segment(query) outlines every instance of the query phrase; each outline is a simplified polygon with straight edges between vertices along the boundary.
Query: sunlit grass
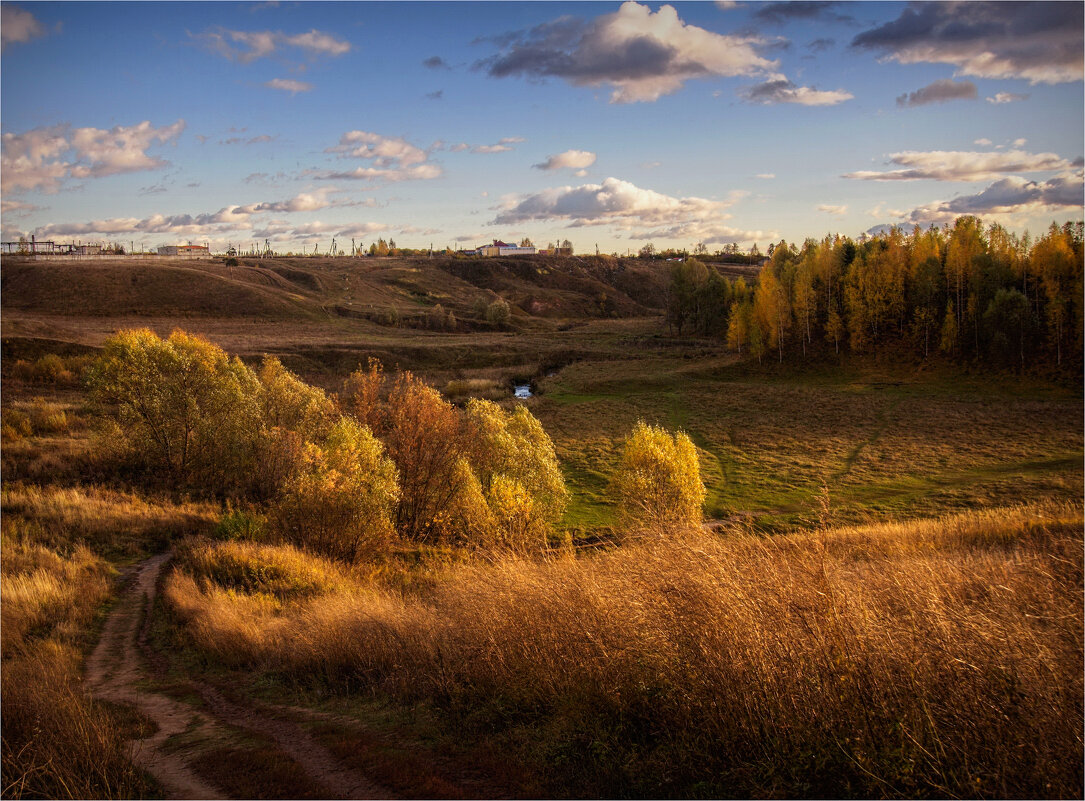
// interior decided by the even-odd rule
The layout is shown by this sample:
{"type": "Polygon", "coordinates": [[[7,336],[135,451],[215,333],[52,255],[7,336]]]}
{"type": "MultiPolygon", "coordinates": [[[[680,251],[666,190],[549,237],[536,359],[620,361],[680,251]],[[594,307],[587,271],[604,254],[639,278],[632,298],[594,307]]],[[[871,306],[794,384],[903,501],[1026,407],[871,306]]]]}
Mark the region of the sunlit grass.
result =
{"type": "MultiPolygon", "coordinates": [[[[1035,505],[945,516],[937,519],[810,531],[769,539],[743,534],[635,543],[591,557],[451,565],[431,588],[406,596],[362,581],[288,598],[255,584],[246,593],[209,582],[189,559],[166,581],[166,601],[192,644],[218,661],[351,686],[359,682],[407,700],[430,699],[454,711],[489,709],[491,725],[505,726],[527,714],[539,736],[518,743],[541,766],[561,751],[570,762],[551,787],[559,794],[689,793],[699,785],[701,794],[1060,796],[1081,788],[1081,509],[1071,506],[1035,505]],[[596,744],[586,752],[567,752],[581,737],[596,744]]],[[[226,564],[239,556],[225,546],[207,546],[202,560],[226,564]]],[[[290,553],[297,571],[305,558],[290,553]]]]}

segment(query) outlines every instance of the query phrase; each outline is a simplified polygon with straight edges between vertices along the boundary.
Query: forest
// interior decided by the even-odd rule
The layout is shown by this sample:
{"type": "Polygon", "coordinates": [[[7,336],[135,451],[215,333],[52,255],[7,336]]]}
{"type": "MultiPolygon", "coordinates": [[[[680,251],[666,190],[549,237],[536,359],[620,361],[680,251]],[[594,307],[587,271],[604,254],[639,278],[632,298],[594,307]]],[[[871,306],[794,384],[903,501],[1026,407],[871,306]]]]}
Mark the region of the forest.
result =
{"type": "Polygon", "coordinates": [[[672,263],[666,322],[678,335],[688,331],[725,340],[730,348],[758,359],[808,358],[828,350],[862,353],[906,350],[925,357],[936,353],[961,362],[1024,370],[1044,365],[1080,371],[1082,347],[1082,224],[1052,225],[1041,237],[1017,236],[996,223],[986,227],[978,217],[963,216],[947,227],[915,228],[909,236],[898,228],[856,241],[836,235],[791,246],[785,240],[769,248],[769,259],[751,286],[744,279],[728,280],[696,258],[672,263]]]}

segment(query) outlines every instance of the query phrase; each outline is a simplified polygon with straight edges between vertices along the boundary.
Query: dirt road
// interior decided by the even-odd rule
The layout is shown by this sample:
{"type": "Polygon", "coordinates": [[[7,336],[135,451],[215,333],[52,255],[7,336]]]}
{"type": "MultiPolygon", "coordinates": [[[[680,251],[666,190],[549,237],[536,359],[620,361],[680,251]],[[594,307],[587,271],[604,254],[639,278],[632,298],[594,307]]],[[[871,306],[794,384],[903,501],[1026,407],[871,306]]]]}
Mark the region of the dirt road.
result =
{"type": "Polygon", "coordinates": [[[187,740],[230,742],[230,727],[238,727],[271,739],[279,751],[293,759],[329,798],[375,799],[392,797],[388,790],[342,763],[296,723],[251,706],[226,699],[217,689],[203,684],[191,687],[202,697],[210,714],[141,686],[163,665],[146,646],[148,617],[155,598],[158,577],[171,554],[165,552],[141,563],[126,585],[117,604],[106,621],[100,640],[87,662],[85,680],[91,695],[137,709],[157,726],[155,734],[130,744],[133,761],[153,775],[172,798],[203,799],[225,799],[228,795],[199,776],[190,766],[197,754],[191,749],[166,747],[170,738],[185,734],[187,740]]]}

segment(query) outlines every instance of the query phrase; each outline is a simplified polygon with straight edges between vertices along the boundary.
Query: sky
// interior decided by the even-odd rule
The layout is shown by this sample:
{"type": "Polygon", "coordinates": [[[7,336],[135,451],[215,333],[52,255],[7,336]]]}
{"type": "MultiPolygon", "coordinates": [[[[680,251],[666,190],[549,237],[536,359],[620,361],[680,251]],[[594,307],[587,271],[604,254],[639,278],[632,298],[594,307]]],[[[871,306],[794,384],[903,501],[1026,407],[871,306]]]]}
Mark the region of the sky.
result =
{"type": "Polygon", "coordinates": [[[29,236],[60,242],[118,242],[139,248],[188,243],[247,249],[267,239],[276,251],[313,252],[392,239],[401,247],[471,248],[492,241],[572,242],[577,252],[637,252],[640,248],[749,247],[839,233],[855,237],[888,225],[947,224],[963,213],[1032,233],[1083,216],[1083,4],[1079,2],[907,3],[755,2],[640,3],[624,2],[2,3],[0,91],[2,240],[29,236]]]}

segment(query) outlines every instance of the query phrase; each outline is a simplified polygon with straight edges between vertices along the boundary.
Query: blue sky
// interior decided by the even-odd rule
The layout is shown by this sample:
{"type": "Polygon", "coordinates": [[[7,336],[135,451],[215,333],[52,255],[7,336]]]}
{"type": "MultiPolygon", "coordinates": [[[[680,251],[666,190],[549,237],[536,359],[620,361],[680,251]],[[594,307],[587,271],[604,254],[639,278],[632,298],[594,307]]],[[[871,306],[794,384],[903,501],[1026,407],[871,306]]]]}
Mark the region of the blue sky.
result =
{"type": "Polygon", "coordinates": [[[540,245],[568,238],[579,251],[634,252],[649,241],[658,248],[760,244],[839,232],[854,236],[883,224],[945,223],[966,212],[1020,231],[1082,218],[1083,92],[1083,5],[1079,3],[473,3],[18,3],[2,4],[2,228],[5,242],[24,234],[60,241],[117,241],[142,245],[209,241],[215,250],[269,239],[280,252],[393,238],[402,247],[455,247],[528,237],[540,245]]]}

